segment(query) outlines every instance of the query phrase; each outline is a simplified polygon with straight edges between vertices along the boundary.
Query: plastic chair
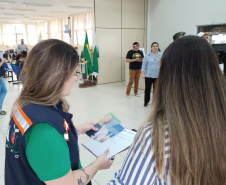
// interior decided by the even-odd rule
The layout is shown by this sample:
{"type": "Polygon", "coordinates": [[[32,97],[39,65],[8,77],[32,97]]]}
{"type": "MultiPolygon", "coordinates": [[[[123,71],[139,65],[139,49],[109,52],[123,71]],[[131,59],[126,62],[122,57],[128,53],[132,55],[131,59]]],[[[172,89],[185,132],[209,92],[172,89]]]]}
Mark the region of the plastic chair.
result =
{"type": "MultiPolygon", "coordinates": [[[[19,68],[19,66],[17,66],[14,64],[10,63],[11,66],[13,71],[15,74],[17,76],[19,68]]],[[[10,81],[14,83],[12,84],[19,84],[20,82],[18,78],[16,79],[18,80],[14,80],[10,81]]]]}
{"type": "MultiPolygon", "coordinates": [[[[12,79],[12,81],[8,81],[8,82],[12,82],[13,80],[13,71],[11,67],[10,69],[7,63],[3,63],[3,65],[4,69],[8,72],[7,77],[11,77],[12,79]],[[8,74],[12,73],[11,74],[11,75],[8,74]]],[[[5,75],[4,77],[6,77],[5,75]]]]}

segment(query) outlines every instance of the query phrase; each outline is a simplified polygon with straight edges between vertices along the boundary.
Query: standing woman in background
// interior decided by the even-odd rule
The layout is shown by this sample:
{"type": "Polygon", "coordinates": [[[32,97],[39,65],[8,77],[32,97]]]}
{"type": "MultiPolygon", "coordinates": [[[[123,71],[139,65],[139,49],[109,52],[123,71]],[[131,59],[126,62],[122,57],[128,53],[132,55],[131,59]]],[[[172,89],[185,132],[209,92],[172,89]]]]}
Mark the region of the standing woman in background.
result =
{"type": "Polygon", "coordinates": [[[6,94],[7,92],[6,86],[4,82],[3,77],[5,74],[5,70],[3,66],[3,63],[7,60],[4,58],[2,59],[0,59],[0,115],[5,115],[8,113],[2,109],[3,102],[6,94]]]}
{"type": "Polygon", "coordinates": [[[150,100],[150,94],[152,86],[153,83],[153,94],[154,92],[154,88],[155,82],[159,74],[160,62],[159,62],[162,56],[162,52],[160,52],[159,45],[157,42],[153,42],[151,45],[151,52],[146,54],[143,60],[142,67],[141,72],[142,70],[142,78],[145,79],[145,89],[144,104],[145,108],[147,106],[150,100]]]}

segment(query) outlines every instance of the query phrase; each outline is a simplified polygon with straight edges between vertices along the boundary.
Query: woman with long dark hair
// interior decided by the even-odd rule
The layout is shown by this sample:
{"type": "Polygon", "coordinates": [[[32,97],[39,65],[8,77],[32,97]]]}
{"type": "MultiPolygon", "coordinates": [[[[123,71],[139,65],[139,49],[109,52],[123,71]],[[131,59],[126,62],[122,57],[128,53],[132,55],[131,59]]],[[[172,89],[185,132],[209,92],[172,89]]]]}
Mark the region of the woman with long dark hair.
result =
{"type": "Polygon", "coordinates": [[[114,180],[110,183],[121,184],[131,184],[154,185],[158,184],[177,185],[226,185],[226,139],[225,135],[226,131],[226,83],[225,78],[220,69],[217,57],[211,46],[203,39],[196,36],[188,36],[179,39],[172,43],[165,51],[161,60],[161,68],[157,82],[151,111],[144,123],[139,129],[133,145],[131,147],[121,169],[114,180]]]}

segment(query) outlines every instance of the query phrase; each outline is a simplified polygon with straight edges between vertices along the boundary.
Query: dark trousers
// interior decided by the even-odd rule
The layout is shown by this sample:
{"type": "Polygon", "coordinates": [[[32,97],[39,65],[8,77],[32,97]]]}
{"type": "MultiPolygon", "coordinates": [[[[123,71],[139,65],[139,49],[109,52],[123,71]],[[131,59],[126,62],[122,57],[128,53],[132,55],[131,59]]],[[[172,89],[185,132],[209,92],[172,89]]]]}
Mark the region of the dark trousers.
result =
{"type": "Polygon", "coordinates": [[[150,94],[152,86],[153,83],[153,92],[154,94],[154,90],[156,79],[157,78],[149,78],[145,77],[145,91],[144,102],[145,104],[149,103],[150,99],[150,94]]]}

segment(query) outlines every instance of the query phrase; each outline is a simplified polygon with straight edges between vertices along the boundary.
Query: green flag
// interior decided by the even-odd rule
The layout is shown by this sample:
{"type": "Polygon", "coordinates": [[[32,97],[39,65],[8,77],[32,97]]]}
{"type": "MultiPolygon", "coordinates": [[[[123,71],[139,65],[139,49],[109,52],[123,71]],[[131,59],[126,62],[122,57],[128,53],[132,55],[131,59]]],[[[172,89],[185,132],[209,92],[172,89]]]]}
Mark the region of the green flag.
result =
{"type": "Polygon", "coordinates": [[[85,76],[87,76],[87,67],[88,69],[88,75],[92,73],[93,71],[93,67],[91,62],[91,58],[90,54],[89,45],[87,33],[86,31],[86,35],[83,51],[83,58],[85,58],[87,63],[85,65],[85,76]]]}
{"type": "Polygon", "coordinates": [[[96,33],[94,33],[94,45],[93,60],[93,67],[94,75],[96,76],[99,72],[99,67],[98,62],[99,52],[96,39],[96,33]]]}

